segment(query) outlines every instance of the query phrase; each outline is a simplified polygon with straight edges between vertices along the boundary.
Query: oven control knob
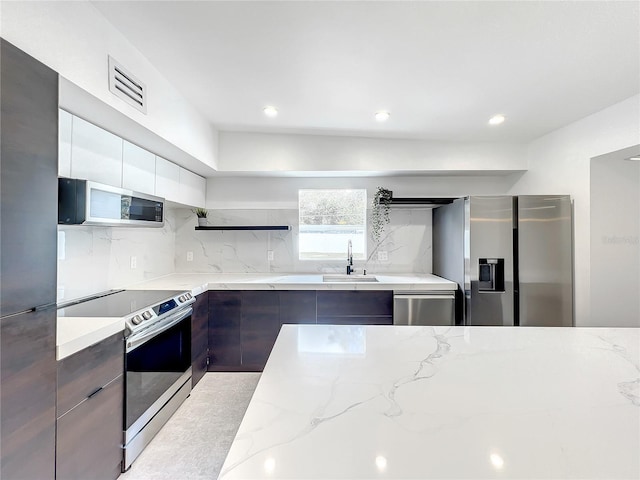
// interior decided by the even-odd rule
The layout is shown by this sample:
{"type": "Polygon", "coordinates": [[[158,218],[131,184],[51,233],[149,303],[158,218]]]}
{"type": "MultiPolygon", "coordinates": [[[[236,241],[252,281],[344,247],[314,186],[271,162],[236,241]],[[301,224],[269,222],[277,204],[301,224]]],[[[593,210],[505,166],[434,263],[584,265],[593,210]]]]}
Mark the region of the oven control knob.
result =
{"type": "Polygon", "coordinates": [[[182,296],[179,296],[178,300],[182,303],[186,301],[186,297],[184,295],[180,295],[182,296]]]}
{"type": "Polygon", "coordinates": [[[139,315],[137,315],[131,318],[131,322],[135,325],[137,325],[141,323],[142,319],[139,315]]]}
{"type": "Polygon", "coordinates": [[[192,297],[191,293],[187,293],[186,296],[187,299],[191,299],[192,297]]]}
{"type": "Polygon", "coordinates": [[[144,311],[142,315],[145,320],[149,320],[152,316],[150,312],[148,311],[144,311]]]}

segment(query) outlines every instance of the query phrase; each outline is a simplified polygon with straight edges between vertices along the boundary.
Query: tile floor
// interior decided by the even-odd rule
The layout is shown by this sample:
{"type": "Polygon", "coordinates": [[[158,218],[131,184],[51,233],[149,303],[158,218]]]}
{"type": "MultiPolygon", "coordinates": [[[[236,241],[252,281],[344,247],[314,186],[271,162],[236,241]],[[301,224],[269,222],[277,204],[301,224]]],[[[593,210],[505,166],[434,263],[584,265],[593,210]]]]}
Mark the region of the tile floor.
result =
{"type": "Polygon", "coordinates": [[[205,375],[182,405],[137,459],[129,470],[120,476],[118,480],[216,480],[227,453],[260,377],[260,373],[216,373],[210,372],[205,375]]]}

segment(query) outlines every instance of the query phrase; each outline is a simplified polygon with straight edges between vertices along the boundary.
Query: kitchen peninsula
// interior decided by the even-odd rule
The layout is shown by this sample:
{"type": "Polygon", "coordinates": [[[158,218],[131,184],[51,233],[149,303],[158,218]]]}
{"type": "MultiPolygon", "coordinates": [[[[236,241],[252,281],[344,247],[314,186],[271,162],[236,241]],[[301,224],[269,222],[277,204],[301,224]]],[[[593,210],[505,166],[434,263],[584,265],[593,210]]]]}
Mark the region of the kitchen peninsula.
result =
{"type": "Polygon", "coordinates": [[[640,357],[640,332],[636,329],[594,328],[431,327],[284,325],[223,467],[220,479],[349,479],[392,478],[396,479],[473,478],[586,478],[627,479],[640,477],[640,357]]]}

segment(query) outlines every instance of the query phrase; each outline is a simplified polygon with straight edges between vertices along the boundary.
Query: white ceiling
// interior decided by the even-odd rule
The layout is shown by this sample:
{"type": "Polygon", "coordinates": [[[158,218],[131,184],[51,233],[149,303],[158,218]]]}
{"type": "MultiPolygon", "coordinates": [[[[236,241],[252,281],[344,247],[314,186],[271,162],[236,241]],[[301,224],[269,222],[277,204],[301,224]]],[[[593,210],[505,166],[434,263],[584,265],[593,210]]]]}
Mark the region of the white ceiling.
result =
{"type": "MultiPolygon", "coordinates": [[[[225,131],[286,132],[412,138],[451,141],[521,142],[533,139],[640,92],[640,22],[638,1],[531,2],[373,1],[348,2],[342,1],[93,1],[94,6],[136,46],[218,129],[225,131]],[[488,118],[497,113],[505,114],[508,122],[498,127],[488,127],[488,118]],[[389,109],[392,118],[383,124],[373,120],[375,110],[389,109]],[[265,118],[261,107],[274,104],[281,112],[276,119],[265,118]]],[[[124,65],[134,73],[136,65],[124,65]]]]}

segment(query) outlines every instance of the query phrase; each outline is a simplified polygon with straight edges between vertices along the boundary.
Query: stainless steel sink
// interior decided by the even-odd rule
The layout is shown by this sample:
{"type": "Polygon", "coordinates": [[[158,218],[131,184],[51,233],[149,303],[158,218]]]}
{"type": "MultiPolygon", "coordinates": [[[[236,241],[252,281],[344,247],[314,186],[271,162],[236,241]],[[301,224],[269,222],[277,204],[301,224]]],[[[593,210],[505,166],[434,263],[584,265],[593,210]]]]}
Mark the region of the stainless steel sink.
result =
{"type": "Polygon", "coordinates": [[[344,274],[331,274],[327,275],[323,275],[323,282],[378,282],[377,278],[372,275],[358,275],[352,274],[348,275],[344,274]]]}

